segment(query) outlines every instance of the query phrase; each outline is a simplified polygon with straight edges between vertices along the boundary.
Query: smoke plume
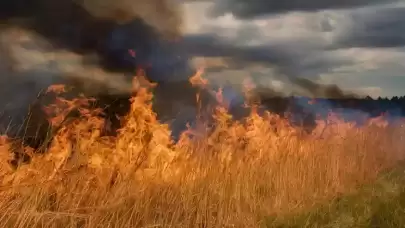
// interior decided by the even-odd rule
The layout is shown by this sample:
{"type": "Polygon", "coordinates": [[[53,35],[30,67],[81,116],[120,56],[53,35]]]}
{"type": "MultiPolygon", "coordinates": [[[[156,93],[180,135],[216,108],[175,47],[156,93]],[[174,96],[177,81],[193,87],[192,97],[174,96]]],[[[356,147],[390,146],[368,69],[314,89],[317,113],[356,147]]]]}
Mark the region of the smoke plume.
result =
{"type": "MultiPolygon", "coordinates": [[[[51,0],[8,0],[0,2],[0,20],[2,25],[0,29],[0,64],[1,96],[0,102],[1,110],[1,133],[7,133],[15,136],[25,134],[26,122],[30,105],[38,101],[38,94],[52,84],[62,83],[79,87],[87,94],[101,97],[105,96],[125,100],[131,95],[131,82],[137,68],[144,68],[150,80],[157,81],[184,80],[192,75],[193,70],[188,63],[188,58],[179,46],[177,41],[181,35],[181,9],[169,0],[140,0],[136,1],[122,0],[115,1],[105,0],[86,0],[82,1],[66,0],[55,1],[51,0]]],[[[33,119],[30,124],[37,124],[38,120],[33,119]]]]}
{"type": "MultiPolygon", "coordinates": [[[[137,68],[143,68],[149,80],[158,82],[156,93],[156,110],[167,120],[180,118],[180,125],[191,119],[191,113],[195,118],[195,112],[182,107],[189,105],[195,107],[195,89],[188,87],[188,79],[195,71],[189,62],[192,56],[214,56],[228,57],[235,66],[260,62],[276,64],[292,84],[303,88],[315,96],[322,94],[326,96],[347,97],[345,93],[335,86],[329,87],[322,86],[308,80],[299,78],[289,72],[288,56],[282,58],[257,50],[209,43],[196,39],[188,39],[182,35],[182,14],[180,5],[170,0],[80,0],[7,0],[0,3],[1,38],[0,43],[0,65],[1,93],[0,106],[4,109],[0,120],[2,133],[7,132],[13,135],[20,135],[26,122],[28,107],[35,101],[38,94],[47,87],[56,83],[73,84],[89,95],[128,102],[128,98],[131,94],[131,82],[137,68]],[[182,104],[174,109],[165,107],[174,107],[176,102],[182,104]]],[[[238,97],[234,91],[228,90],[223,94],[230,97],[238,97]]],[[[41,121],[33,119],[31,123],[41,121]]],[[[235,102],[239,105],[244,101],[235,102]]]]}

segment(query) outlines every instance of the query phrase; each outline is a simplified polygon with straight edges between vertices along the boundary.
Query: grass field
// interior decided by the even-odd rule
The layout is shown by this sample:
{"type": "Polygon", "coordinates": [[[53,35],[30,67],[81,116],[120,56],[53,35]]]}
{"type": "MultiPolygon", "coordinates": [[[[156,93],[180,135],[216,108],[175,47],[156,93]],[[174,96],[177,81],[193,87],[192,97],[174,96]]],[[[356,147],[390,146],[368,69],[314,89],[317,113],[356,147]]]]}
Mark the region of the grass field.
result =
{"type": "Polygon", "coordinates": [[[298,215],[292,215],[281,217],[269,217],[267,221],[267,227],[290,228],[298,227],[325,228],[339,227],[374,228],[384,228],[405,227],[405,165],[401,164],[395,168],[382,174],[374,183],[365,185],[354,193],[344,196],[337,197],[330,202],[298,215]]]}
{"type": "Polygon", "coordinates": [[[191,227],[334,227],[402,227],[405,220],[400,215],[405,204],[402,171],[396,170],[387,177],[381,175],[387,170],[394,169],[405,157],[405,122],[399,122],[392,126],[386,126],[383,119],[375,119],[365,126],[357,127],[331,116],[327,125],[322,120],[312,135],[304,134],[297,128],[291,127],[288,121],[270,113],[261,117],[253,111],[244,123],[232,121],[225,108],[219,106],[214,114],[216,127],[209,132],[202,123],[197,130],[185,132],[177,143],[171,141],[168,126],[158,122],[149,103],[152,95],[143,90],[132,101],[132,106],[117,136],[102,136],[105,121],[97,115],[98,110],[92,110],[86,107],[86,100],[78,99],[71,101],[60,99],[56,106],[48,107],[53,115],[50,119],[56,128],[66,114],[65,110],[80,105],[81,117],[59,127],[49,149],[42,155],[33,153],[32,149],[25,147],[25,153],[31,157],[31,162],[14,169],[8,164],[12,154],[10,139],[3,137],[0,143],[0,175],[1,179],[0,204],[0,227],[191,227]],[[360,187],[374,182],[378,183],[370,187],[360,187]]]}

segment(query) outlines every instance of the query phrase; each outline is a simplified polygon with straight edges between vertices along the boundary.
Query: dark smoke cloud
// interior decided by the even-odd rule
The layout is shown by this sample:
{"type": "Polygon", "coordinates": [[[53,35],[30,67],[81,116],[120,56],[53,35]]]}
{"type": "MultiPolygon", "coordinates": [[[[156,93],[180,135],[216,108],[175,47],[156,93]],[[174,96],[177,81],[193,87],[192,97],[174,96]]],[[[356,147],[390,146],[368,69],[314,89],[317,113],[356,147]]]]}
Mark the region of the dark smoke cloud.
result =
{"type": "MultiPolygon", "coordinates": [[[[193,71],[188,62],[188,56],[174,40],[179,38],[181,34],[181,18],[177,9],[177,5],[165,0],[155,0],[129,1],[125,0],[113,1],[106,0],[96,1],[88,0],[82,1],[66,0],[55,1],[51,0],[9,0],[0,2],[0,61],[1,96],[0,101],[0,133],[7,133],[13,136],[23,134],[30,104],[38,101],[37,95],[49,86],[56,83],[61,83],[79,85],[88,94],[109,96],[112,101],[114,97],[124,100],[126,96],[131,96],[131,82],[137,67],[145,68],[151,80],[159,81],[183,80],[192,75],[193,71]]],[[[38,120],[32,119],[30,124],[39,125],[38,120]]]]}
{"type": "MultiPolygon", "coordinates": [[[[73,64],[68,58],[58,58],[52,61],[58,66],[61,75],[77,79],[114,84],[116,74],[126,75],[127,83],[130,83],[137,68],[144,68],[150,80],[160,82],[185,80],[194,73],[189,63],[189,57],[176,40],[181,37],[181,11],[179,5],[169,0],[120,0],[116,1],[104,0],[86,0],[82,1],[66,0],[55,1],[51,0],[9,0],[0,2],[0,20],[3,25],[0,29],[4,31],[10,28],[19,28],[26,33],[40,37],[31,43],[29,49],[37,49],[42,53],[45,47],[36,47],[36,43],[41,39],[49,43],[46,49],[49,55],[53,53],[64,51],[75,55],[73,64]],[[106,75],[111,74],[110,78],[88,73],[95,70],[99,68],[99,74],[106,75]],[[84,73],[77,70],[79,65],[84,73]]],[[[11,38],[1,44],[6,47],[14,42],[11,38]]],[[[3,56],[11,54],[3,52],[3,56]]],[[[123,94],[128,92],[124,89],[123,94]]]]}
{"type": "MultiPolygon", "coordinates": [[[[223,56],[232,58],[232,68],[243,68],[249,65],[258,63],[271,66],[287,77],[291,82],[295,82],[297,77],[313,77],[340,64],[345,64],[347,60],[331,57],[325,54],[320,50],[297,50],[276,44],[257,47],[241,47],[217,42],[216,36],[200,37],[186,37],[182,40],[174,42],[161,38],[165,33],[180,35],[181,20],[176,5],[168,1],[157,0],[153,1],[129,1],[125,0],[115,1],[104,0],[100,1],[85,0],[81,6],[70,0],[56,1],[46,0],[37,0],[30,10],[26,12],[27,0],[17,0],[4,3],[10,10],[3,9],[0,14],[3,18],[14,17],[20,17],[28,19],[29,23],[23,22],[23,26],[34,30],[48,39],[57,48],[64,48],[85,56],[92,52],[98,55],[97,61],[86,61],[82,63],[87,65],[91,64],[113,72],[131,73],[135,66],[147,66],[147,73],[152,80],[159,81],[169,81],[173,79],[184,80],[192,74],[193,70],[188,64],[189,56],[223,56]],[[128,49],[135,50],[136,58],[128,54],[128,49]],[[65,13],[54,13],[60,11],[65,13]],[[143,20],[138,20],[139,16],[143,20]]],[[[343,6],[362,5],[364,1],[350,2],[337,4],[330,1],[306,3],[308,10],[319,3],[323,9],[329,4],[332,8],[343,6]]],[[[286,3],[278,3],[270,2],[263,5],[279,4],[288,8],[286,3]]],[[[275,10],[281,7],[271,7],[275,10]]]]}
{"type": "Polygon", "coordinates": [[[181,8],[178,3],[173,0],[120,0],[116,1],[108,0],[84,0],[81,4],[94,17],[107,19],[122,23],[126,23],[130,22],[135,18],[142,18],[144,22],[145,22],[167,38],[175,38],[181,36],[182,32],[182,13],[181,8]]]}
{"type": "Polygon", "coordinates": [[[254,0],[250,1],[240,0],[221,0],[215,1],[215,5],[211,10],[210,14],[215,17],[223,15],[227,13],[232,13],[236,17],[244,19],[248,19],[262,16],[270,14],[274,14],[283,13],[291,11],[315,11],[329,9],[340,9],[351,8],[374,5],[377,4],[384,4],[398,2],[398,0],[299,0],[291,1],[269,0],[265,1],[261,0],[254,0]]]}
{"type": "MultiPolygon", "coordinates": [[[[390,65],[389,74],[395,74],[401,68],[398,63],[392,63],[399,57],[405,42],[405,9],[403,4],[389,4],[396,1],[379,1],[388,4],[380,6],[356,8],[360,6],[371,6],[378,1],[306,1],[296,5],[296,1],[241,1],[239,5],[247,5],[239,8],[244,12],[234,18],[212,19],[214,22],[201,28],[201,33],[205,32],[205,36],[189,38],[194,42],[201,43],[200,53],[209,56],[233,56],[231,68],[243,70],[251,64],[259,63],[278,70],[279,74],[288,79],[292,79],[294,85],[305,89],[301,83],[297,83],[296,78],[315,79],[320,75],[330,73],[342,77],[346,77],[350,74],[371,74],[381,74],[372,67],[386,68],[390,65]],[[308,14],[299,13],[279,15],[284,12],[297,10],[311,11],[320,10],[320,12],[308,14]],[[267,14],[270,16],[275,13],[281,13],[276,17],[266,17],[270,21],[266,22],[264,17],[259,21],[254,21],[254,16],[267,14]],[[225,23],[229,23],[236,27],[232,29],[225,28],[225,23]],[[252,13],[252,8],[263,9],[263,12],[252,13]],[[251,41],[255,41],[257,45],[253,47],[245,45],[251,41]],[[338,8],[346,10],[334,11],[321,11],[325,9],[338,9],[338,8]],[[277,33],[281,31],[282,35],[273,35],[269,32],[277,33]],[[219,21],[221,25],[216,26],[214,21],[219,21]],[[377,59],[378,52],[384,55],[377,59]],[[296,28],[299,23],[303,28],[296,28]],[[266,5],[273,6],[266,9],[266,5]],[[242,14],[246,11],[251,13],[242,14]],[[283,6],[281,11],[279,6],[283,6]],[[286,36],[286,40],[281,40],[286,36]],[[398,66],[394,70],[393,66],[398,66]],[[263,31],[267,29],[271,31],[263,31]]],[[[227,9],[229,14],[238,5],[236,0],[227,9]]],[[[365,81],[350,86],[364,86],[370,83],[366,78],[365,81]]],[[[380,86],[381,82],[372,86],[380,86]]],[[[225,2],[220,1],[217,5],[225,2]]]]}
{"type": "MultiPolygon", "coordinates": [[[[18,88],[19,94],[14,93],[14,103],[24,100],[19,107],[11,108],[8,116],[19,116],[15,113],[25,113],[21,107],[30,102],[38,91],[60,79],[80,81],[98,87],[99,83],[106,94],[110,87],[127,94],[134,70],[138,66],[146,68],[149,77],[154,81],[162,82],[173,81],[185,81],[194,71],[188,62],[191,56],[231,57],[230,63],[235,70],[259,63],[273,68],[293,84],[304,89],[314,96],[331,97],[346,97],[347,94],[335,86],[323,86],[302,77],[315,78],[319,73],[347,63],[347,60],[328,56],[321,49],[313,50],[308,49],[298,50],[292,47],[275,44],[257,47],[244,47],[223,43],[213,35],[181,37],[181,11],[168,0],[145,0],[141,1],[119,0],[85,0],[80,4],[72,0],[9,0],[0,2],[0,19],[6,25],[0,29],[20,27],[25,33],[39,35],[31,42],[19,44],[22,49],[13,52],[22,55],[29,49],[37,50],[38,59],[44,58],[44,52],[49,52],[51,56],[58,56],[37,65],[35,69],[25,69],[21,72],[15,73],[4,66],[3,75],[12,75],[18,82],[23,81],[30,90],[19,90],[24,86],[18,83],[9,88],[18,88]],[[72,59],[65,58],[64,54],[73,55],[72,59]],[[48,45],[36,46],[43,41],[48,45]]],[[[365,1],[337,3],[320,1],[311,3],[302,3],[303,7],[272,1],[256,1],[246,6],[246,11],[236,15],[245,18],[267,13],[276,13],[288,10],[315,10],[325,8],[338,8],[365,5],[365,1]],[[265,10],[256,12],[257,7],[265,10]]],[[[183,99],[186,95],[188,100],[194,100],[191,93],[184,94],[183,85],[178,88],[169,90],[162,89],[162,97],[168,97],[167,94],[180,93],[175,99],[183,99]]],[[[6,47],[9,42],[15,42],[11,37],[1,44],[6,47]]],[[[17,62],[31,63],[35,58],[22,60],[17,62]]],[[[13,89],[2,95],[6,97],[17,90],[13,89]]],[[[8,50],[2,55],[9,56],[8,50]]],[[[250,29],[248,33],[255,32],[250,29]]],[[[16,61],[13,57],[11,62],[16,61]]]]}
{"type": "MultiPolygon", "coordinates": [[[[185,57],[177,58],[180,54],[173,48],[166,48],[173,45],[167,43],[170,39],[174,39],[181,35],[181,19],[176,5],[167,0],[140,0],[136,1],[122,0],[117,1],[103,0],[99,1],[89,0],[80,1],[66,0],[57,1],[49,0],[8,0],[0,2],[0,18],[8,27],[19,26],[36,32],[52,43],[52,47],[56,49],[65,49],[84,56],[94,54],[98,56],[99,61],[94,63],[107,70],[119,72],[131,72],[135,68],[153,64],[163,59],[170,59],[166,65],[155,64],[155,67],[177,68],[181,65],[179,61],[185,61],[185,57]],[[135,54],[128,53],[129,49],[133,50],[135,54]]],[[[87,61],[82,64],[89,64],[87,61]]]]}
{"type": "MultiPolygon", "coordinates": [[[[343,58],[332,57],[319,50],[310,50],[301,51],[278,45],[264,45],[255,47],[243,46],[238,46],[224,42],[212,35],[202,35],[198,36],[189,36],[184,39],[188,50],[192,55],[210,57],[222,57],[231,59],[227,62],[229,68],[242,70],[251,65],[259,64],[276,70],[278,78],[289,81],[294,86],[303,89],[313,96],[318,97],[332,97],[337,98],[342,97],[352,96],[352,94],[348,94],[334,85],[328,86],[315,83],[310,79],[316,79],[319,74],[330,70],[336,67],[351,63],[351,61],[343,58]]],[[[269,94],[274,92],[269,89],[269,94]]]]}
{"type": "MultiPolygon", "coordinates": [[[[307,67],[311,67],[311,61],[306,58],[306,61],[296,62],[300,59],[304,59],[304,57],[310,57],[315,61],[316,55],[321,53],[316,51],[312,52],[303,52],[298,50],[288,49],[288,47],[276,45],[244,46],[238,46],[221,40],[214,35],[199,35],[195,36],[185,36],[184,43],[191,55],[197,56],[216,57],[230,57],[231,60],[229,64],[232,69],[242,69],[252,64],[257,64],[257,63],[277,68],[282,73],[293,76],[303,75],[304,77],[302,70],[307,67]]],[[[327,63],[335,63],[335,58],[334,60],[324,57],[316,59],[320,61],[318,66],[327,68],[329,64],[327,63]]]]}
{"type": "MultiPolygon", "coordinates": [[[[346,19],[350,19],[352,23],[347,33],[337,37],[336,41],[333,45],[334,48],[363,47],[370,47],[387,48],[400,47],[405,45],[405,7],[389,7],[385,8],[380,8],[373,10],[348,12],[346,19]]],[[[333,32],[334,27],[330,25],[333,32]]]]}

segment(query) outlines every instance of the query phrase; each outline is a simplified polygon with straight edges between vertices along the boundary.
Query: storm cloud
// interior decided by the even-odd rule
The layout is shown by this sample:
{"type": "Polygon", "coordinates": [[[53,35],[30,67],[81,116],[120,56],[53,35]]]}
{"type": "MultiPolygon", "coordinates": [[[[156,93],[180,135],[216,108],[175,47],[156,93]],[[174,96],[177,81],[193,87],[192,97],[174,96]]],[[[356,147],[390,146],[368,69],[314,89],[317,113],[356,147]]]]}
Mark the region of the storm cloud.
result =
{"type": "Polygon", "coordinates": [[[184,44],[188,47],[186,48],[192,56],[219,57],[223,57],[228,59],[228,67],[235,69],[242,69],[251,65],[260,65],[274,68],[281,74],[290,77],[313,77],[321,72],[327,71],[330,67],[335,67],[340,64],[342,65],[351,62],[344,58],[328,55],[324,51],[309,49],[294,49],[294,47],[289,47],[285,45],[275,44],[271,44],[255,46],[241,46],[235,45],[229,42],[225,42],[219,38],[213,35],[200,36],[189,36],[184,39],[184,44]]]}
{"type": "MultiPolygon", "coordinates": [[[[380,47],[387,48],[400,47],[405,45],[405,7],[387,7],[383,8],[379,8],[372,10],[359,10],[347,13],[346,20],[350,20],[352,24],[348,27],[348,31],[345,34],[338,36],[334,45],[335,48],[352,47],[380,47]]],[[[329,24],[326,19],[324,24],[329,24]]],[[[329,26],[333,29],[333,25],[329,26]]]]}
{"type": "Polygon", "coordinates": [[[279,1],[255,1],[247,3],[236,0],[231,1],[209,1],[190,3],[188,8],[189,28],[185,40],[194,48],[187,48],[195,55],[214,57],[225,57],[229,63],[228,69],[223,69],[220,75],[219,69],[215,69],[215,77],[226,77],[233,81],[238,70],[240,74],[251,75],[270,81],[292,82],[293,86],[304,87],[309,83],[300,83],[301,78],[315,83],[336,84],[344,90],[355,91],[369,91],[361,88],[372,88],[383,96],[402,95],[399,89],[391,90],[392,85],[387,78],[397,78],[396,89],[401,84],[405,86],[405,77],[402,77],[405,67],[403,60],[405,56],[405,50],[404,45],[405,5],[396,1],[292,1],[283,3],[279,1]],[[209,16],[213,8],[218,8],[221,4],[225,8],[215,17],[209,16]],[[252,69],[257,65],[266,69],[261,74],[252,69]]]}
{"type": "Polygon", "coordinates": [[[249,1],[243,0],[220,0],[210,9],[210,15],[215,17],[223,15],[227,13],[232,13],[236,17],[246,19],[263,16],[262,15],[283,13],[293,11],[314,11],[332,9],[343,9],[366,6],[384,4],[398,2],[398,0],[327,0],[299,0],[291,1],[269,0],[265,1],[261,0],[253,0],[249,1]]]}

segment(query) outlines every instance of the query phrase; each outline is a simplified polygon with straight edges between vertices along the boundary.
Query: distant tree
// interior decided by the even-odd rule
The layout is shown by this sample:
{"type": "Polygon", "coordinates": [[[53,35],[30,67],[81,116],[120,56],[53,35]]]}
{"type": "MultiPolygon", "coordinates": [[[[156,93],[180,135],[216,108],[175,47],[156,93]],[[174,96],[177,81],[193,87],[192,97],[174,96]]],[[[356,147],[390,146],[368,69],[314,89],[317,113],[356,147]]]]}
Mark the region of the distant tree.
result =
{"type": "Polygon", "coordinates": [[[396,96],[392,97],[391,101],[394,102],[398,102],[399,100],[400,99],[396,96]]]}

